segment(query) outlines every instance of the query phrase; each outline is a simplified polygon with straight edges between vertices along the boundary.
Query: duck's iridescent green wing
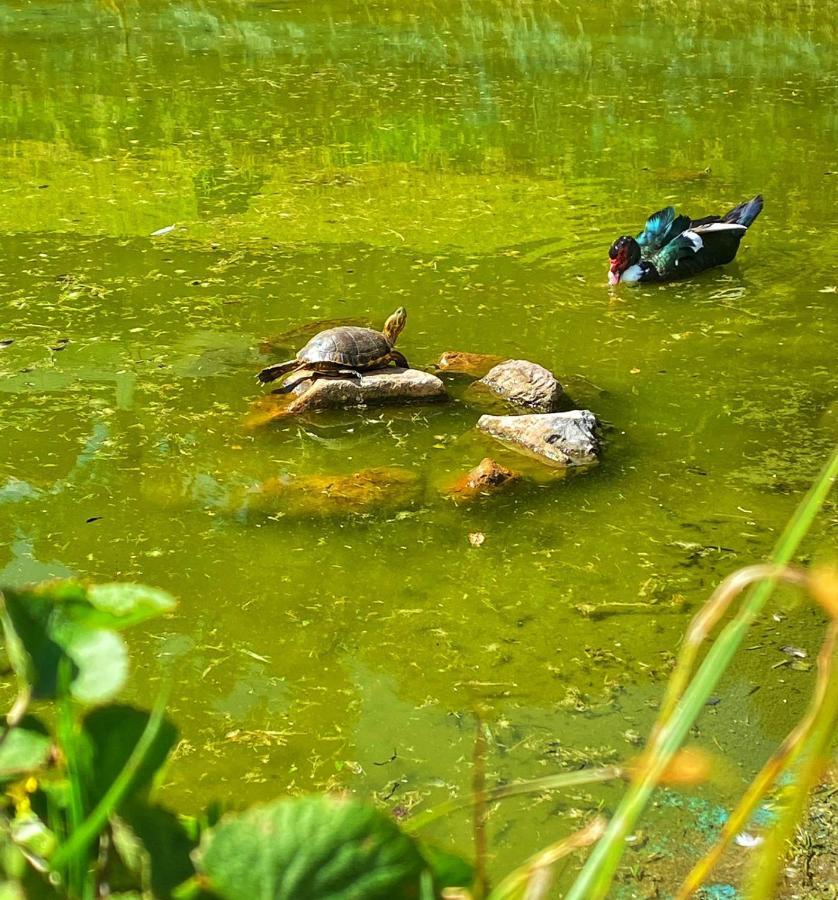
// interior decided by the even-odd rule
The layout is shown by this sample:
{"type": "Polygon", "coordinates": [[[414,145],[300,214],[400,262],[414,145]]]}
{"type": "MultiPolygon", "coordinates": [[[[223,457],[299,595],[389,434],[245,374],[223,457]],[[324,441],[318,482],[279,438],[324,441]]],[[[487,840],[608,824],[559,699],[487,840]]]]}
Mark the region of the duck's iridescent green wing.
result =
{"type": "Polygon", "coordinates": [[[687,277],[700,271],[707,266],[699,256],[703,246],[702,238],[694,232],[687,230],[678,235],[650,258],[662,279],[666,280],[687,277]]]}
{"type": "Polygon", "coordinates": [[[688,216],[681,215],[676,217],[674,208],[670,206],[653,214],[648,218],[643,231],[637,237],[637,241],[640,246],[644,257],[648,258],[664,247],[678,235],[690,226],[690,220],[688,216]]]}

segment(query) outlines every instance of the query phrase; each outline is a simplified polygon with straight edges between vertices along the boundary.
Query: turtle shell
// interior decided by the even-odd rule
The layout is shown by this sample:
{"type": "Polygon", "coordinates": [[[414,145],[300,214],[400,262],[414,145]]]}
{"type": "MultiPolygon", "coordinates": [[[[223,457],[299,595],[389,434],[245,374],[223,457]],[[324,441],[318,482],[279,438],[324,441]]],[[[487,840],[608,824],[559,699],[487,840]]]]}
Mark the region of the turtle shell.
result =
{"type": "Polygon", "coordinates": [[[382,333],[369,328],[353,326],[340,326],[322,331],[310,340],[297,354],[299,361],[307,363],[317,363],[321,362],[347,366],[353,368],[370,366],[383,359],[392,350],[391,346],[382,333]]]}

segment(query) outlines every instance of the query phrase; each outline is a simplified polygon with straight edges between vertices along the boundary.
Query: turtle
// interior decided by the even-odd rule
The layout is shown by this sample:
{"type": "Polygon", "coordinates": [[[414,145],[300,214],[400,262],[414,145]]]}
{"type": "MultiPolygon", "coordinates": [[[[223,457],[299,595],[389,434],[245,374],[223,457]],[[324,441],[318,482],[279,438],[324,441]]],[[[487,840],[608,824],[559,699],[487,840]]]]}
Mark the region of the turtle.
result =
{"type": "Polygon", "coordinates": [[[291,360],[266,367],[256,375],[260,383],[266,384],[296,372],[309,372],[307,376],[296,380],[291,387],[279,388],[277,392],[282,393],[290,390],[302,381],[321,376],[346,376],[361,378],[361,372],[384,367],[391,362],[408,369],[410,365],[403,354],[393,347],[406,322],[407,312],[400,306],[386,321],[382,332],[369,328],[347,325],[329,328],[316,334],[291,360]]]}

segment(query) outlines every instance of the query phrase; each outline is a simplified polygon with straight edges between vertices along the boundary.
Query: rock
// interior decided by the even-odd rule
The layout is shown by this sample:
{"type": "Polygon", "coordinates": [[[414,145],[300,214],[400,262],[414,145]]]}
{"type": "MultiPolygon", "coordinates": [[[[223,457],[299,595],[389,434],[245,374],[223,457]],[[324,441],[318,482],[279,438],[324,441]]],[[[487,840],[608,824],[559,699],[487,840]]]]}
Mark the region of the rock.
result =
{"type": "Polygon", "coordinates": [[[551,464],[565,467],[589,465],[597,462],[600,444],[596,434],[597,420],[590,410],[574,410],[569,412],[512,416],[500,416],[482,415],[478,421],[478,428],[491,436],[515,449],[536,457],[551,464]]]}
{"type": "Polygon", "coordinates": [[[555,412],[558,408],[563,390],[561,385],[548,369],[526,360],[508,360],[493,367],[478,383],[489,388],[495,394],[517,405],[528,407],[543,412],[555,412]]]}
{"type": "Polygon", "coordinates": [[[445,351],[436,364],[437,370],[453,374],[461,374],[470,375],[478,378],[484,375],[495,366],[504,361],[506,357],[457,351],[445,351]]]}
{"type": "Polygon", "coordinates": [[[499,491],[520,479],[520,474],[500,465],[492,459],[487,457],[482,460],[480,464],[457,480],[446,492],[447,496],[458,501],[469,501],[485,495],[499,491]]]}
{"type": "Polygon", "coordinates": [[[301,516],[320,516],[362,514],[405,509],[415,504],[422,496],[422,483],[418,473],[410,469],[398,467],[375,467],[348,474],[325,475],[288,476],[269,479],[253,490],[248,497],[248,508],[267,514],[279,512],[301,516]]]}
{"type": "Polygon", "coordinates": [[[391,367],[364,373],[358,378],[320,378],[302,383],[295,391],[302,389],[297,399],[288,409],[287,414],[292,415],[309,410],[329,408],[339,408],[378,403],[395,403],[418,400],[438,399],[446,395],[444,384],[434,375],[420,370],[395,368],[391,367]]]}
{"type": "Polygon", "coordinates": [[[318,377],[312,380],[299,380],[288,394],[273,394],[256,401],[244,423],[246,427],[257,427],[277,419],[313,410],[344,408],[377,403],[398,403],[414,401],[439,399],[446,396],[445,386],[439,378],[432,374],[420,370],[389,367],[360,374],[358,378],[340,377],[318,377]]]}

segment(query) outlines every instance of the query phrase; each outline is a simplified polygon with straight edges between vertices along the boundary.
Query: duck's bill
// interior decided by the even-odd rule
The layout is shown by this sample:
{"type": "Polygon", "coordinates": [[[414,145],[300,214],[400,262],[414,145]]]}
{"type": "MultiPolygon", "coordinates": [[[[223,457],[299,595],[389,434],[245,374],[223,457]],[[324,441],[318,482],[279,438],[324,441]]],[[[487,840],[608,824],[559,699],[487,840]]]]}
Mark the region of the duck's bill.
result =
{"type": "Polygon", "coordinates": [[[620,279],[620,275],[614,270],[610,270],[608,276],[609,285],[615,285],[619,283],[620,279]]]}

